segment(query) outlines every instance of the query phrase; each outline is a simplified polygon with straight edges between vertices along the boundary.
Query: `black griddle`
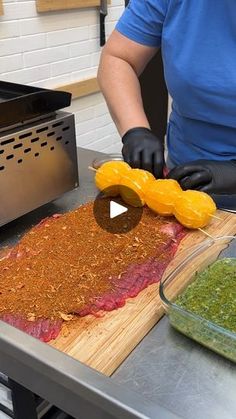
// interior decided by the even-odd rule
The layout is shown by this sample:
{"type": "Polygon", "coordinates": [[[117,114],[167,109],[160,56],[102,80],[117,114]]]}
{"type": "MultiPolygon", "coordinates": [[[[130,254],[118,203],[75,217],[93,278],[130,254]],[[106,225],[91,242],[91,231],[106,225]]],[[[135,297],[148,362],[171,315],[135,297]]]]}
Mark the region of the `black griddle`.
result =
{"type": "Polygon", "coordinates": [[[27,121],[42,117],[64,108],[70,106],[71,102],[71,94],[67,92],[51,90],[24,85],[1,81],[0,82],[0,129],[9,127],[15,125],[26,123],[27,121]]]}

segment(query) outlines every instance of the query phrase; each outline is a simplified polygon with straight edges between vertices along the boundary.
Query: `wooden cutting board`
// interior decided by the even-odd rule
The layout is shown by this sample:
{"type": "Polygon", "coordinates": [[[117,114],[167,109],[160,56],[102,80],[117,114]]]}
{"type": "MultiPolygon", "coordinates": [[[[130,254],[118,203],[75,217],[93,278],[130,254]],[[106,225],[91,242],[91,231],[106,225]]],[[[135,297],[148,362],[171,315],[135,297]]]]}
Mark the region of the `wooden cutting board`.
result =
{"type": "MultiPolygon", "coordinates": [[[[62,351],[84,363],[107,375],[111,375],[163,315],[164,311],[158,292],[159,284],[153,284],[144,290],[136,297],[127,301],[126,305],[122,308],[106,314],[102,317],[96,318],[90,315],[66,324],[58,338],[51,343],[52,346],[62,351]]],[[[236,214],[233,214],[221,211],[216,211],[220,219],[212,219],[211,224],[204,230],[214,237],[236,234],[236,214]]],[[[206,235],[199,231],[191,231],[181,242],[177,253],[166,271],[165,276],[175,267],[190,253],[190,247],[207,239],[206,235]]],[[[177,295],[179,288],[190,280],[190,275],[183,275],[180,279],[178,278],[170,291],[173,296],[177,295]]],[[[209,258],[212,257],[212,252],[209,248],[209,258]]],[[[198,264],[204,263],[204,260],[199,259],[198,264]]]]}

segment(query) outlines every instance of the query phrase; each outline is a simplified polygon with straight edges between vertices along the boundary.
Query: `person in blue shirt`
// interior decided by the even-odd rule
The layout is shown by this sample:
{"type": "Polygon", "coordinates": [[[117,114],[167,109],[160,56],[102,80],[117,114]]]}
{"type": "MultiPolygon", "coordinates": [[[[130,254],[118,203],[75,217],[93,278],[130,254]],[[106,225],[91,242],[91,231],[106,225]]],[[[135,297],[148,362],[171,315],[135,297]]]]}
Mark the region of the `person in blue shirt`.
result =
{"type": "Polygon", "coordinates": [[[170,169],[168,177],[178,180],[184,189],[196,189],[205,191],[213,195],[220,206],[232,206],[236,208],[236,1],[230,0],[131,0],[117,24],[102,52],[98,74],[98,81],[123,142],[122,152],[125,160],[133,166],[151,171],[157,177],[161,177],[165,163],[163,142],[152,133],[143,106],[138,78],[147,64],[161,46],[163,60],[165,79],[169,93],[173,100],[171,114],[169,118],[167,133],[168,165],[170,169]]]}

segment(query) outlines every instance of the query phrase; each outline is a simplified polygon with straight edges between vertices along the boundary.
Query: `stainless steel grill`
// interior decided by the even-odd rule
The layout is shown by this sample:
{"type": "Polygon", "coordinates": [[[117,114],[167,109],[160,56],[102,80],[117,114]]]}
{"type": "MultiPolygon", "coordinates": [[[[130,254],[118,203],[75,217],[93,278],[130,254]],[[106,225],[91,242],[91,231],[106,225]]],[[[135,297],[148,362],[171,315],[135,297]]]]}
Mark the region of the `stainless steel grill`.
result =
{"type": "Polygon", "coordinates": [[[56,198],[65,192],[70,190],[78,186],[78,174],[74,117],[71,113],[59,112],[45,119],[13,129],[9,129],[0,133],[0,226],[56,198]]]}

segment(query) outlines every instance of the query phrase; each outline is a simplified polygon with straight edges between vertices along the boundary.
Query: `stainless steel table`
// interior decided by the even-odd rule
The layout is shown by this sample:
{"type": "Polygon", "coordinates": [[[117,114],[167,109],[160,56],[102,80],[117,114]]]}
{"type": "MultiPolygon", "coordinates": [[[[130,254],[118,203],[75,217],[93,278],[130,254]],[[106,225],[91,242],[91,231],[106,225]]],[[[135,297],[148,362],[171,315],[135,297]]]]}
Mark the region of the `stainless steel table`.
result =
{"type": "MultiPolygon", "coordinates": [[[[137,418],[172,418],[176,417],[196,419],[232,419],[236,418],[236,380],[235,365],[207,350],[176,332],[169,326],[167,318],[163,318],[143,340],[114,374],[111,378],[107,378],[73,359],[5,324],[0,321],[0,370],[33,391],[77,418],[137,418]]],[[[15,221],[1,229],[1,245],[9,245],[17,241],[20,235],[43,218],[57,212],[63,212],[91,199],[96,195],[92,173],[86,169],[98,153],[79,149],[80,187],[57,200],[15,221]]]]}

